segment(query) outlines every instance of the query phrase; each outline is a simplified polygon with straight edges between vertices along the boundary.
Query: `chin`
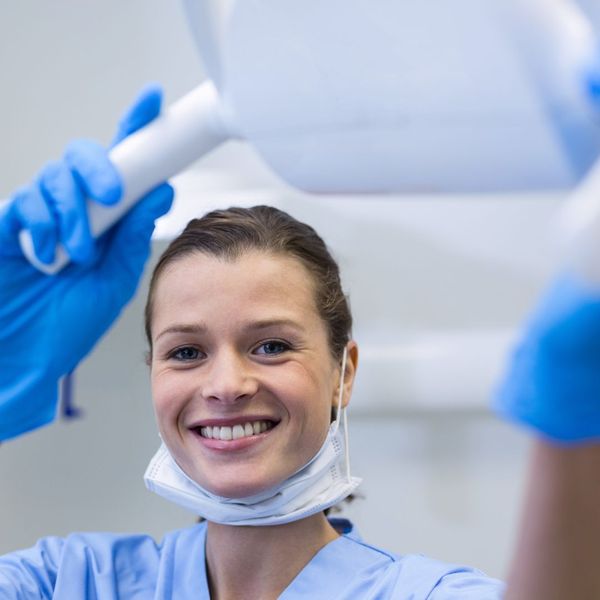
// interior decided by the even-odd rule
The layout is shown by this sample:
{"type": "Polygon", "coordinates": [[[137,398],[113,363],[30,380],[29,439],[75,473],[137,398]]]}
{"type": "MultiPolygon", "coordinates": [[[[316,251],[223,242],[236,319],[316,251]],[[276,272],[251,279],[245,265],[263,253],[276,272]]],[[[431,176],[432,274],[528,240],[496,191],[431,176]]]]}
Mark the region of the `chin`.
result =
{"type": "Polygon", "coordinates": [[[251,479],[245,479],[238,475],[233,474],[226,478],[220,477],[219,481],[208,480],[204,477],[191,477],[203,487],[213,494],[226,498],[242,498],[254,496],[266,491],[278,485],[282,480],[281,478],[265,477],[257,477],[255,473],[251,479]]]}
{"type": "Polygon", "coordinates": [[[218,484],[207,483],[204,487],[214,494],[226,498],[230,498],[232,499],[250,497],[261,493],[273,487],[276,484],[264,484],[255,481],[242,484],[238,482],[229,484],[222,482],[218,484]]]}

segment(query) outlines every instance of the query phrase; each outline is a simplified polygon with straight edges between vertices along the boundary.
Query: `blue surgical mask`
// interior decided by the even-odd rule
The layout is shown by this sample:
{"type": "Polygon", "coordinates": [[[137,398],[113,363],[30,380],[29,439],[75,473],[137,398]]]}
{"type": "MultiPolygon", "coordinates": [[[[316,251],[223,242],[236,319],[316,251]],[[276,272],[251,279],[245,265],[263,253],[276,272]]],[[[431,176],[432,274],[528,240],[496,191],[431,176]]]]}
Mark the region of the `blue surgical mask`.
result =
{"type": "Polygon", "coordinates": [[[350,475],[346,408],[342,408],[343,384],[347,355],[344,350],[340,380],[336,419],[330,426],[326,439],[317,453],[310,461],[294,474],[275,487],[250,497],[240,498],[228,498],[215,495],[187,476],[175,461],[163,443],[151,461],[144,476],[145,483],[148,489],[175,503],[184,507],[212,522],[231,525],[250,525],[261,526],[282,524],[302,519],[335,505],[352,493],[362,480],[350,475]]]}

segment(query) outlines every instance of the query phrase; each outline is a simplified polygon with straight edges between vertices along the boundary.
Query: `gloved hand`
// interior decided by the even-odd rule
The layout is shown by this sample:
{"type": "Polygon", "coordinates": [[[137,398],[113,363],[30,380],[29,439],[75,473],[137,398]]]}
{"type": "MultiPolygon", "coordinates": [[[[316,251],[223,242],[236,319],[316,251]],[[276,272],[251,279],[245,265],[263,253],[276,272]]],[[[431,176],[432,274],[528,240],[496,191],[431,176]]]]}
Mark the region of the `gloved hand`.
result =
{"type": "Polygon", "coordinates": [[[566,443],[600,441],[600,288],[592,289],[571,273],[558,278],[548,291],[527,325],[522,338],[510,360],[507,371],[494,402],[495,410],[508,419],[530,427],[550,440],[566,443]]]}
{"type": "MultiPolygon", "coordinates": [[[[85,209],[85,198],[107,205],[118,202],[122,192],[120,178],[108,160],[107,151],[92,141],[76,141],[69,145],[62,160],[48,164],[32,184],[16,192],[6,207],[0,211],[0,441],[51,422],[56,411],[59,378],[74,369],[108,329],[134,294],[150,251],[150,240],[156,219],[168,211],[172,203],[173,189],[166,183],[152,191],[114,226],[97,240],[91,239],[85,209]],[[44,275],[30,265],[23,255],[18,242],[18,231],[24,227],[30,230],[38,259],[52,263],[56,242],[62,243],[73,262],[54,276],[44,275]]],[[[115,143],[154,119],[160,112],[162,92],[154,86],[145,89],[121,121],[115,143]]]]}

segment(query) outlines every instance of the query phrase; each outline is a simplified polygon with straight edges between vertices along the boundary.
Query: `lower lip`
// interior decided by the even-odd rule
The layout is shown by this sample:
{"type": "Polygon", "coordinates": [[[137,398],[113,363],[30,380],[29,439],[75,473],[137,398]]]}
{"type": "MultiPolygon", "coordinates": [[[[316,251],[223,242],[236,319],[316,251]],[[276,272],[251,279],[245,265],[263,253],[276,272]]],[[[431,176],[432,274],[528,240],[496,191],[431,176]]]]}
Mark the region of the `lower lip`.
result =
{"type": "Polygon", "coordinates": [[[191,431],[200,442],[203,446],[211,450],[222,452],[233,452],[245,450],[262,442],[276,427],[276,426],[264,432],[250,436],[228,441],[222,440],[218,440],[201,436],[197,431],[191,431]]]}

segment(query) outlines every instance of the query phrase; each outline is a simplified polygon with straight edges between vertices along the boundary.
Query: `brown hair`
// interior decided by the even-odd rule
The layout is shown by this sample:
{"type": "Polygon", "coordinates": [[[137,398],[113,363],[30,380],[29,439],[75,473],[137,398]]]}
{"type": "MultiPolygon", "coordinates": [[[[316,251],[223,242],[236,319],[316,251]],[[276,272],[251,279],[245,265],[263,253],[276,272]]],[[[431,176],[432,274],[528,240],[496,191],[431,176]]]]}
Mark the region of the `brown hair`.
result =
{"type": "Polygon", "coordinates": [[[249,249],[296,257],[312,275],[315,284],[317,309],[327,328],[332,355],[339,360],[351,335],[352,319],[347,299],[342,290],[338,266],[321,238],[312,227],[295,219],[285,212],[269,206],[255,206],[251,208],[234,207],[224,210],[215,210],[198,219],[193,219],[176,239],[172,241],[160,258],[152,275],[145,311],[145,331],[151,349],[151,326],[154,295],[157,282],[166,266],[187,255],[197,252],[233,260],[249,249]]]}

